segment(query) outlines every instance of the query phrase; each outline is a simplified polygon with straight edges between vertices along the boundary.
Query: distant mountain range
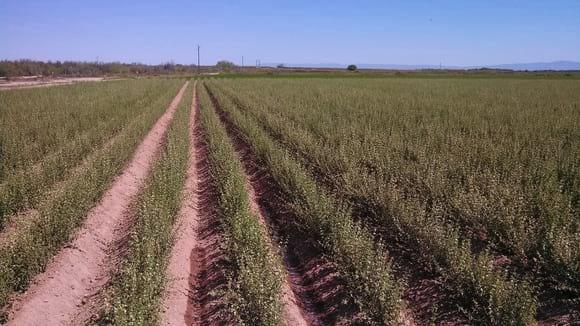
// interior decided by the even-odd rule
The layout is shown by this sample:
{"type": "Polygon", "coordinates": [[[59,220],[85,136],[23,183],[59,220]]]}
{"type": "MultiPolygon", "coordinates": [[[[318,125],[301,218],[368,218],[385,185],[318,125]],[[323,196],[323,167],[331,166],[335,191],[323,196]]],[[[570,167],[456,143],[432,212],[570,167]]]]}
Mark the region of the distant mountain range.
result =
{"type": "MultiPolygon", "coordinates": [[[[494,69],[505,69],[521,71],[525,70],[532,71],[541,71],[546,70],[563,71],[580,70],[580,62],[572,61],[556,61],[552,62],[517,63],[507,64],[487,65],[473,66],[419,65],[382,64],[356,64],[359,69],[375,69],[398,70],[410,70],[433,69],[444,69],[461,70],[485,68],[494,69]]],[[[306,63],[302,64],[284,64],[284,66],[289,67],[316,68],[344,68],[348,65],[335,63],[321,63],[319,64],[306,63]]],[[[268,63],[262,65],[275,67],[280,63],[268,63]]]]}

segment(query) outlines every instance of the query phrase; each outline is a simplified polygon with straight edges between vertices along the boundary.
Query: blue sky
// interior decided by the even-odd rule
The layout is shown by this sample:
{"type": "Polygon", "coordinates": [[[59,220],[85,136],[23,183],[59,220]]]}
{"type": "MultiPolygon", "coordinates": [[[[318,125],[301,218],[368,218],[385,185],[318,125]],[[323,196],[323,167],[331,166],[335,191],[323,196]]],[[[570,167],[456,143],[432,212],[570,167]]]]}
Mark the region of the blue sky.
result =
{"type": "Polygon", "coordinates": [[[474,65],[565,60],[580,60],[580,0],[542,1],[491,0],[471,1],[464,0],[422,1],[341,1],[302,1],[224,1],[142,1],[0,0],[0,59],[27,58],[45,60],[91,60],[154,63],[173,61],[177,63],[192,63],[196,61],[195,44],[201,44],[201,64],[212,64],[221,58],[240,63],[242,54],[249,65],[259,58],[262,62],[299,63],[439,64],[450,65],[474,65]]]}

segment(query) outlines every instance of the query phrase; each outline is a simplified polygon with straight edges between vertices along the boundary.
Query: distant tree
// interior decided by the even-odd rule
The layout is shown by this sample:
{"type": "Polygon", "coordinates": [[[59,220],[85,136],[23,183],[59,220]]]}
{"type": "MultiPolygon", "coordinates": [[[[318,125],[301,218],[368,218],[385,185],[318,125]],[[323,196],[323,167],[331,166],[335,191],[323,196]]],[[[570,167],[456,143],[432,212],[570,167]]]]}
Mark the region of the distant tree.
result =
{"type": "Polygon", "coordinates": [[[224,71],[229,71],[233,70],[236,66],[234,63],[226,60],[222,60],[217,62],[216,66],[219,70],[224,71]]]}
{"type": "Polygon", "coordinates": [[[350,65],[348,65],[347,70],[350,71],[356,71],[358,69],[356,65],[352,64],[350,65]]]}
{"type": "Polygon", "coordinates": [[[282,64],[278,64],[277,67],[278,69],[282,69],[285,68],[285,65],[281,63],[282,64]]]}

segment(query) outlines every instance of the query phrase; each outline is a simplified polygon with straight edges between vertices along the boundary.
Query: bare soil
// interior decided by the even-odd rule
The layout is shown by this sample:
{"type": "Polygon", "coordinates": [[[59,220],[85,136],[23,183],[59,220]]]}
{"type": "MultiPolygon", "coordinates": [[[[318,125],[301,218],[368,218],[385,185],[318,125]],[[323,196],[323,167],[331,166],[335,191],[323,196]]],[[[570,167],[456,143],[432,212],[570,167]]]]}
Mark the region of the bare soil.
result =
{"type": "Polygon", "coordinates": [[[87,302],[100,293],[109,280],[113,265],[115,244],[122,240],[127,229],[126,225],[130,224],[128,210],[142,188],[154,161],[160,150],[165,134],[188,83],[186,82],[171,103],[167,110],[156,123],[138,147],[127,167],[114,181],[97,206],[90,211],[83,226],[78,230],[73,240],[51,259],[45,272],[35,277],[27,291],[14,301],[9,316],[8,325],[64,325],[74,323],[84,316],[91,317],[92,311],[86,311],[87,302]]]}
{"type": "Polygon", "coordinates": [[[186,324],[191,325],[199,314],[195,314],[194,297],[193,291],[195,284],[195,277],[190,277],[197,274],[198,264],[197,257],[193,255],[195,248],[199,246],[198,234],[199,230],[198,197],[197,190],[200,182],[197,171],[197,153],[194,145],[196,141],[194,128],[197,110],[196,89],[196,81],[193,92],[193,99],[190,116],[189,127],[190,146],[187,173],[182,201],[178,219],[173,231],[175,239],[170,258],[167,271],[169,282],[166,288],[161,319],[163,325],[175,325],[186,324]]]}
{"type": "Polygon", "coordinates": [[[225,267],[228,262],[222,247],[223,239],[223,229],[216,215],[216,203],[217,193],[212,182],[207,159],[207,151],[204,140],[204,135],[198,117],[199,108],[194,86],[194,100],[192,104],[190,119],[190,153],[184,195],[178,221],[174,229],[175,239],[167,271],[169,280],[162,305],[161,320],[161,325],[219,325],[227,323],[231,320],[220,292],[226,289],[227,281],[225,267]]]}
{"type": "Polygon", "coordinates": [[[5,90],[25,88],[44,87],[59,85],[66,85],[75,83],[80,82],[86,82],[103,81],[106,79],[102,77],[82,77],[60,78],[49,78],[36,77],[32,78],[18,78],[14,80],[6,80],[0,82],[0,90],[5,90]]]}

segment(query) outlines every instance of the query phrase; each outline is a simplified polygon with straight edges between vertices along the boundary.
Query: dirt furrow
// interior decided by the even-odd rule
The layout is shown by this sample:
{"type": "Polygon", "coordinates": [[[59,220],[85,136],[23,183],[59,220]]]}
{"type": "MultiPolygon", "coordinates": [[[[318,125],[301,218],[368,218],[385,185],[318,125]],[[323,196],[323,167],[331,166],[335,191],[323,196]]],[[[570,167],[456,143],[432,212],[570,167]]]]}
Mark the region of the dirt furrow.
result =
{"type": "MultiPolygon", "coordinates": [[[[61,192],[64,187],[69,180],[73,180],[78,177],[87,167],[95,157],[109,149],[121,135],[117,134],[111,137],[101,146],[85,157],[80,163],[73,167],[68,171],[63,179],[56,182],[48,187],[49,188],[46,193],[41,195],[42,199],[34,206],[38,207],[41,206],[44,200],[56,197],[57,193],[61,192]]],[[[0,230],[0,247],[13,240],[15,237],[24,232],[40,219],[39,211],[35,208],[29,208],[7,217],[4,228],[0,230]]]]}
{"type": "MultiPolygon", "coordinates": [[[[307,308],[312,308],[312,304],[305,298],[299,298],[296,293],[303,293],[302,289],[298,289],[303,283],[300,275],[296,269],[290,269],[286,258],[285,263],[287,274],[282,285],[282,298],[284,305],[284,321],[286,325],[301,325],[318,324],[318,320],[313,313],[307,314],[307,308]],[[296,287],[296,292],[292,289],[296,287]]],[[[268,226],[273,224],[264,206],[259,205],[261,193],[259,178],[256,178],[257,174],[250,174],[247,164],[243,164],[246,175],[246,187],[249,193],[251,211],[258,217],[261,224],[272,240],[272,248],[277,251],[282,252],[277,245],[280,241],[279,233],[273,228],[268,226]]],[[[236,146],[236,151],[239,157],[243,162],[248,153],[243,146],[238,146],[239,142],[236,146]]]]}
{"type": "Polygon", "coordinates": [[[162,306],[161,319],[161,325],[207,325],[224,323],[226,318],[224,302],[217,293],[227,284],[223,266],[226,259],[221,247],[222,239],[221,227],[215,213],[215,199],[217,195],[211,181],[203,133],[198,116],[199,108],[196,93],[196,89],[194,85],[193,98],[190,119],[190,150],[188,167],[184,193],[177,223],[174,229],[175,239],[167,271],[169,280],[162,306]]]}
{"type": "Polygon", "coordinates": [[[10,312],[8,325],[66,325],[92,316],[93,308],[88,302],[99,293],[109,280],[113,265],[112,261],[117,254],[113,251],[115,244],[121,241],[130,221],[128,211],[138,194],[162,145],[163,139],[177,107],[189,82],[186,82],[171,103],[166,111],[155,124],[138,147],[130,162],[120,175],[116,178],[99,203],[89,212],[84,224],[77,232],[73,240],[51,259],[45,272],[34,278],[29,289],[15,301],[10,312]]]}
{"type": "Polygon", "coordinates": [[[163,305],[163,310],[161,316],[162,324],[171,325],[178,325],[183,324],[192,325],[198,315],[197,308],[194,304],[194,295],[192,291],[195,285],[195,277],[190,277],[197,274],[198,264],[194,250],[199,245],[198,235],[199,221],[197,187],[199,183],[197,171],[197,157],[195,149],[195,123],[197,110],[196,87],[194,83],[193,92],[193,98],[190,116],[189,127],[190,146],[187,173],[182,201],[178,219],[173,231],[175,240],[169,261],[167,272],[169,281],[167,285],[163,305]]]}

